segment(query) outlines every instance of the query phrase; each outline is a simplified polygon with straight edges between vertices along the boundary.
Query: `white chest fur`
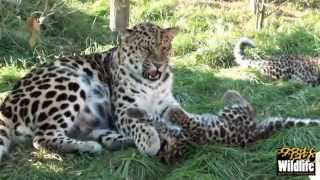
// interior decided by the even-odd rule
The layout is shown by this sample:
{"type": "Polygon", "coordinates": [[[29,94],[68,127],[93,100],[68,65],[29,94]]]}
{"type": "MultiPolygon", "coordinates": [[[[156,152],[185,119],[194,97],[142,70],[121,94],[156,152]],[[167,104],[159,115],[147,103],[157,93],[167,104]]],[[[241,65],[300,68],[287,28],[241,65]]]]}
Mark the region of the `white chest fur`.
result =
{"type": "Polygon", "coordinates": [[[151,84],[146,85],[147,81],[141,84],[135,84],[133,88],[137,89],[141,89],[140,90],[141,93],[137,94],[133,94],[136,100],[136,104],[139,106],[138,107],[143,109],[149,113],[156,114],[160,114],[164,108],[168,105],[169,101],[171,101],[172,97],[171,87],[172,81],[171,77],[170,79],[166,80],[168,81],[151,84]]]}

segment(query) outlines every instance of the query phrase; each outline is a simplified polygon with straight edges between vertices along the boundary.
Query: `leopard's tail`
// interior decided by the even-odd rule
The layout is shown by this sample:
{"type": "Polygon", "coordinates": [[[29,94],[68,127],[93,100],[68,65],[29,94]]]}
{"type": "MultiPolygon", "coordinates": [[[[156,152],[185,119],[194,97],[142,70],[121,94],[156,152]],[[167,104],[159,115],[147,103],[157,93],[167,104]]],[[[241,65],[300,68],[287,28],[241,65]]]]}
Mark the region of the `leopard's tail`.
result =
{"type": "Polygon", "coordinates": [[[236,63],[242,67],[248,67],[253,66],[254,61],[253,61],[245,56],[244,51],[245,48],[248,47],[254,48],[255,47],[255,43],[250,39],[246,37],[241,37],[243,38],[240,38],[236,45],[235,45],[233,53],[235,58],[236,63]]]}
{"type": "Polygon", "coordinates": [[[9,123],[11,122],[9,120],[8,117],[9,114],[4,109],[0,108],[0,162],[1,162],[3,155],[7,153],[11,142],[11,128],[9,123]]]}
{"type": "Polygon", "coordinates": [[[312,119],[304,118],[306,119],[301,118],[283,117],[270,117],[257,124],[256,129],[256,139],[263,139],[267,138],[283,129],[285,129],[297,127],[305,127],[318,126],[320,129],[320,119],[312,119]]]}

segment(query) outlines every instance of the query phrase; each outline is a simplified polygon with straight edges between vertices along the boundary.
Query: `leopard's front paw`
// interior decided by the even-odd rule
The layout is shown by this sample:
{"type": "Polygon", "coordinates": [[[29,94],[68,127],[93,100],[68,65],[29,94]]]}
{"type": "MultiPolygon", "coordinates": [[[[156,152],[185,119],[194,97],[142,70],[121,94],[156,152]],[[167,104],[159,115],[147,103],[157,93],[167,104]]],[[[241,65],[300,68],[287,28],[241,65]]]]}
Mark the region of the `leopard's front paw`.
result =
{"type": "Polygon", "coordinates": [[[137,135],[137,138],[135,139],[135,143],[138,148],[142,153],[152,156],[156,155],[159,152],[160,148],[160,138],[158,133],[153,127],[149,126],[141,129],[141,133],[140,131],[137,135]]]}
{"type": "Polygon", "coordinates": [[[86,141],[81,143],[77,146],[79,146],[79,150],[82,152],[97,153],[101,153],[103,149],[101,145],[102,144],[97,143],[99,142],[91,141],[86,141]]]}

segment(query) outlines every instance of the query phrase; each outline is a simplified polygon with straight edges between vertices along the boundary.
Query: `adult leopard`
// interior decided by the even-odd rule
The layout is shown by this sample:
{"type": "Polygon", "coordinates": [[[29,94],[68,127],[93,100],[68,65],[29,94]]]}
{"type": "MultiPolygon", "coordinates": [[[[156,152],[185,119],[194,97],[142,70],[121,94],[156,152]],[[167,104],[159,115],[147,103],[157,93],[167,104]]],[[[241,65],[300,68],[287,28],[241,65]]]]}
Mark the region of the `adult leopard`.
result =
{"type": "Polygon", "coordinates": [[[254,68],[258,70],[262,75],[268,79],[273,80],[280,80],[278,79],[286,80],[290,80],[313,86],[318,86],[320,83],[320,73],[319,69],[320,61],[319,57],[306,57],[294,55],[289,55],[273,56],[255,59],[251,59],[245,56],[244,51],[245,47],[255,47],[255,43],[249,38],[243,37],[237,43],[234,48],[234,55],[236,63],[242,67],[249,68],[254,68]]]}
{"type": "MultiPolygon", "coordinates": [[[[130,57],[143,58],[143,49],[153,48],[151,42],[162,37],[162,54],[158,54],[158,57],[167,57],[169,50],[164,49],[169,47],[170,42],[166,42],[165,38],[161,36],[148,38],[145,34],[149,33],[149,23],[136,26],[137,27],[146,28],[144,34],[141,34],[139,43],[125,48],[123,44],[106,52],[87,55],[65,56],[59,58],[53,62],[37,67],[18,81],[1,105],[0,112],[0,160],[8,151],[10,144],[32,138],[34,147],[38,149],[42,147],[64,152],[78,151],[83,152],[100,152],[102,148],[101,144],[110,150],[134,144],[144,153],[154,155],[158,153],[160,144],[160,133],[162,145],[162,155],[173,152],[178,155],[175,151],[182,143],[183,139],[175,129],[171,130],[163,127],[158,133],[153,127],[145,126],[143,122],[135,121],[135,125],[128,120],[130,127],[126,128],[130,131],[117,130],[114,125],[114,118],[124,115],[117,109],[117,115],[113,116],[111,97],[112,92],[118,108],[125,105],[120,102],[118,98],[128,103],[132,103],[131,93],[137,94],[145,89],[124,89],[117,85],[129,83],[124,81],[120,75],[130,73],[122,72],[129,69],[118,68],[120,74],[113,68],[123,60],[127,63],[137,60],[130,57]],[[121,94],[129,90],[128,94],[121,94]],[[173,146],[177,148],[167,149],[173,146]],[[113,69],[111,74],[110,68],[113,69]]],[[[158,75],[155,74],[145,78],[146,86],[153,87],[158,75]]],[[[127,37],[125,33],[121,38],[126,40],[135,39],[139,36],[127,37]]],[[[119,127],[119,122],[124,125],[123,119],[118,119],[115,124],[119,127]]],[[[163,35],[170,36],[172,30],[168,29],[163,35]]],[[[143,67],[133,67],[139,69],[143,67]]]]}

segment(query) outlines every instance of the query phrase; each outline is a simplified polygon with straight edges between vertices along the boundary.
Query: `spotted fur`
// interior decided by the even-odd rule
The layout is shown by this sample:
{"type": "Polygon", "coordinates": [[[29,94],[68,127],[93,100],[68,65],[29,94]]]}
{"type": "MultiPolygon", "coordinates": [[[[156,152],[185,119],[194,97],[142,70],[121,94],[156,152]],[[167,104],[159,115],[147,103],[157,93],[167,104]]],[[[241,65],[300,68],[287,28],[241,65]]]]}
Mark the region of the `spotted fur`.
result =
{"type": "Polygon", "coordinates": [[[241,38],[234,48],[234,55],[236,63],[242,67],[249,68],[253,68],[257,69],[260,73],[268,79],[272,80],[276,80],[280,79],[285,80],[291,80],[313,86],[318,86],[320,83],[320,76],[319,67],[320,59],[315,57],[311,58],[300,56],[288,55],[274,56],[270,57],[266,57],[262,59],[249,59],[244,55],[244,51],[245,47],[256,47],[253,41],[247,38],[241,38]]]}
{"type": "MultiPolygon", "coordinates": [[[[150,23],[142,23],[122,32],[119,45],[107,52],[83,56],[61,57],[53,63],[36,68],[19,81],[4,101],[0,109],[0,158],[7,152],[11,142],[23,139],[28,136],[32,138],[34,147],[38,148],[43,147],[65,152],[77,151],[86,152],[101,152],[101,144],[110,149],[115,149],[133,144],[144,154],[161,157],[168,161],[173,161],[182,154],[187,141],[206,142],[213,140],[219,140],[227,143],[244,145],[278,128],[279,124],[277,119],[273,119],[272,123],[256,124],[253,109],[250,104],[236,93],[230,93],[226,96],[231,98],[235,103],[221,112],[218,116],[209,114],[199,115],[188,113],[183,109],[172,94],[173,76],[169,66],[171,43],[178,30],[174,28],[163,28],[150,23]]],[[[287,119],[280,127],[299,125],[294,119],[287,119]]],[[[300,126],[307,124],[305,120],[301,120],[300,126]]],[[[318,121],[313,121],[309,124],[318,125],[318,121]]]]}
{"type": "Polygon", "coordinates": [[[255,115],[255,111],[251,104],[236,91],[232,90],[228,90],[224,96],[229,105],[225,106],[225,108],[216,115],[212,114],[201,114],[203,115],[192,114],[185,111],[180,107],[172,108],[168,112],[167,117],[171,120],[168,122],[163,120],[158,116],[154,114],[149,114],[142,109],[132,108],[128,109],[128,115],[131,117],[138,117],[146,119],[156,127],[161,126],[167,127],[169,122],[171,125],[176,124],[176,133],[172,129],[170,133],[178,134],[184,137],[184,143],[201,144],[205,144],[214,142],[218,142],[231,145],[238,145],[244,147],[255,142],[260,139],[264,139],[283,129],[295,127],[320,126],[320,119],[307,119],[276,117],[270,117],[260,122],[256,122],[255,115]]]}
{"type": "Polygon", "coordinates": [[[320,119],[306,119],[278,117],[270,117],[260,122],[256,121],[254,109],[248,101],[240,95],[237,91],[230,90],[225,93],[224,97],[230,105],[227,106],[216,115],[212,114],[206,114],[200,115],[188,113],[179,107],[173,108],[168,112],[168,116],[172,122],[175,122],[185,130],[186,140],[199,144],[204,144],[212,142],[218,142],[233,145],[239,145],[243,147],[255,142],[260,139],[264,139],[283,129],[297,127],[315,126],[320,127],[320,119]]]}
{"type": "MultiPolygon", "coordinates": [[[[121,33],[120,45],[113,54],[113,60],[111,65],[112,81],[112,100],[115,110],[115,123],[119,132],[133,139],[137,147],[142,153],[150,155],[168,156],[169,151],[175,147],[180,146],[175,142],[183,142],[179,140],[180,136],[171,134],[170,125],[166,126],[155,126],[146,119],[137,116],[133,117],[127,114],[128,109],[133,108],[137,108],[142,109],[149,114],[155,114],[161,116],[169,105],[176,103],[171,93],[172,75],[169,66],[169,56],[171,48],[171,42],[176,33],[176,29],[172,28],[163,29],[151,23],[142,23],[121,33]]],[[[177,156],[181,152],[174,152],[177,156]]]]}
{"type": "Polygon", "coordinates": [[[80,56],[68,56],[59,58],[53,63],[49,63],[36,68],[26,75],[17,83],[1,105],[0,120],[0,160],[7,151],[12,141],[20,141],[30,137],[33,139],[33,144],[36,149],[41,147],[64,152],[71,152],[75,151],[88,152],[100,152],[102,149],[101,144],[110,149],[114,149],[131,144],[133,141],[114,131],[114,125],[112,119],[110,95],[111,97],[110,84],[111,77],[109,68],[110,54],[112,50],[104,53],[80,56]]]}
{"type": "MultiPolygon", "coordinates": [[[[183,152],[184,144],[188,141],[199,143],[207,143],[215,140],[229,144],[234,144],[243,146],[258,139],[273,131],[275,125],[279,124],[271,122],[264,125],[256,123],[254,111],[250,104],[246,101],[237,93],[227,93],[228,99],[233,99],[234,103],[232,106],[228,106],[218,115],[207,114],[199,115],[186,112],[174,97],[172,93],[173,77],[169,64],[169,58],[172,40],[176,34],[176,30],[171,28],[165,29],[150,23],[142,23],[122,32],[120,45],[113,54],[113,60],[111,64],[112,83],[111,87],[112,91],[112,100],[115,110],[115,124],[120,133],[133,139],[137,147],[142,153],[152,155],[164,155],[168,157],[175,157],[174,153],[180,154],[183,152]],[[162,128],[166,128],[163,132],[162,128]],[[180,129],[176,131],[173,129],[180,129]],[[173,149],[177,151],[170,151],[173,149]]],[[[309,124],[303,118],[302,120],[290,118],[286,120],[275,120],[285,127],[299,122],[305,125],[309,124]]],[[[311,123],[319,125],[318,121],[316,120],[311,123]]],[[[280,128],[277,125],[275,129],[280,128]]]]}

